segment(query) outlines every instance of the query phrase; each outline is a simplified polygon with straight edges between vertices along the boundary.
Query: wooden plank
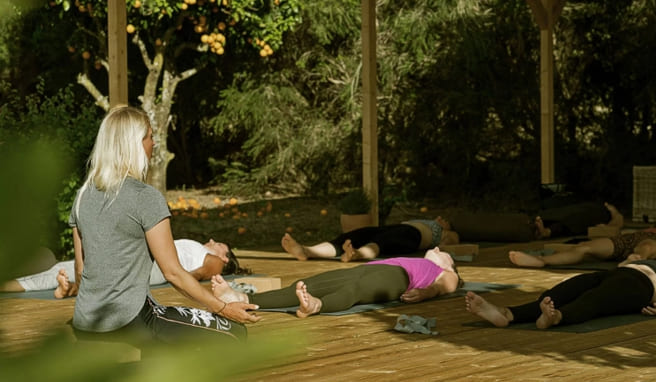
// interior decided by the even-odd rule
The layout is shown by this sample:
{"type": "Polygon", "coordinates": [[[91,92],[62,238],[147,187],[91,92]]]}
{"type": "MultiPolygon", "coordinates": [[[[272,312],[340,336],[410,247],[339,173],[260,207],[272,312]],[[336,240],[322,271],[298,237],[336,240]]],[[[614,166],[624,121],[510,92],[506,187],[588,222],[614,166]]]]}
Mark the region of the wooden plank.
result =
{"type": "Polygon", "coordinates": [[[109,95],[110,107],[128,104],[128,94],[127,77],[128,73],[127,66],[127,34],[126,29],[127,23],[126,2],[122,0],[108,0],[108,53],[109,75],[109,95]]]}
{"type": "MultiPolygon", "coordinates": [[[[425,302],[346,316],[315,316],[305,319],[282,313],[261,312],[262,320],[249,326],[249,343],[255,344],[266,339],[284,340],[288,353],[271,355],[270,359],[256,365],[243,376],[230,380],[243,381],[264,380],[268,382],[310,378],[314,381],[355,380],[371,381],[436,380],[486,381],[493,380],[653,380],[656,376],[652,355],[656,352],[656,327],[649,321],[583,334],[548,331],[469,327],[462,324],[479,320],[465,310],[463,297],[425,302]],[[436,318],[438,336],[394,332],[392,328],[400,314],[413,314],[436,318]]],[[[544,242],[535,242],[483,248],[471,263],[457,263],[464,280],[522,284],[519,288],[488,293],[484,297],[495,304],[514,305],[534,299],[544,290],[565,279],[582,272],[573,270],[528,269],[515,267],[509,262],[507,255],[509,249],[540,249],[544,242]]],[[[0,351],[4,354],[16,355],[36,347],[50,332],[69,328],[67,323],[72,316],[75,299],[54,300],[0,299],[0,351]]],[[[298,279],[327,270],[355,266],[362,264],[323,260],[298,261],[283,252],[237,251],[240,263],[258,273],[281,278],[282,285],[289,285],[298,279]]],[[[165,304],[199,306],[170,287],[152,290],[155,299],[165,304]]]]}

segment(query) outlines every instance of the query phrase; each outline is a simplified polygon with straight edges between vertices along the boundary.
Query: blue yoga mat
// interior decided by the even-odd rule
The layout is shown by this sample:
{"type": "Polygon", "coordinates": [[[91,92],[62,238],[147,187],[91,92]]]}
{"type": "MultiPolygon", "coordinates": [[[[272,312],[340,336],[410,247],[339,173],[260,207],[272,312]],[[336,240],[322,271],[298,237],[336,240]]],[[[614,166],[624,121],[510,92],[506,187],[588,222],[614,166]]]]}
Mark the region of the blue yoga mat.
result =
{"type": "MultiPolygon", "coordinates": [[[[597,318],[580,324],[564,325],[558,325],[550,327],[547,331],[551,331],[577,333],[586,333],[640,322],[654,319],[656,316],[648,316],[640,314],[631,314],[627,315],[619,315],[597,318]]],[[[536,327],[534,322],[528,323],[513,324],[499,329],[541,330],[536,327]]],[[[463,324],[465,326],[484,328],[497,328],[487,321],[476,321],[463,324]]]]}
{"type": "MultiPolygon", "coordinates": [[[[0,299],[12,299],[10,298],[19,299],[36,299],[57,300],[54,296],[54,289],[47,290],[30,291],[22,292],[0,292],[0,299]]],[[[247,277],[266,277],[262,274],[251,274],[249,275],[223,275],[223,278],[228,281],[232,280],[236,278],[247,277]]],[[[157,289],[169,287],[173,286],[169,283],[163,283],[161,284],[151,285],[149,289],[157,289]]],[[[199,283],[206,284],[211,281],[206,280],[199,283]]]]}

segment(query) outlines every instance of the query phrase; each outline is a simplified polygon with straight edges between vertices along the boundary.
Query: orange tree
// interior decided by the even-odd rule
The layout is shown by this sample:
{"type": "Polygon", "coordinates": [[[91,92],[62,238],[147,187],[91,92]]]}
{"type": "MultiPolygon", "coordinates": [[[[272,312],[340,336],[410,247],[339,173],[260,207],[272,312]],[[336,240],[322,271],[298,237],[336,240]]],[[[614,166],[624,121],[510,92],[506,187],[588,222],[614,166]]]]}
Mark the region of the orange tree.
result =
{"type": "MultiPolygon", "coordinates": [[[[284,34],[300,22],[300,0],[126,0],[128,41],[132,43],[137,54],[129,54],[130,90],[140,89],[140,93],[133,102],[138,103],[150,116],[156,142],[148,182],[162,191],[166,191],[166,167],[174,155],[167,150],[167,137],[172,118],[171,109],[179,83],[193,76],[206,67],[221,65],[227,61],[228,51],[231,60],[250,55],[258,55],[264,59],[274,54],[282,43],[284,34]],[[134,83],[137,77],[144,82],[138,85],[134,83]]],[[[107,77],[94,73],[93,68],[99,71],[108,69],[107,32],[107,0],[49,0],[49,7],[61,18],[75,23],[76,29],[68,41],[68,51],[83,62],[76,81],[89,92],[97,105],[106,110],[110,107],[105,85],[100,85],[107,77]]]]}

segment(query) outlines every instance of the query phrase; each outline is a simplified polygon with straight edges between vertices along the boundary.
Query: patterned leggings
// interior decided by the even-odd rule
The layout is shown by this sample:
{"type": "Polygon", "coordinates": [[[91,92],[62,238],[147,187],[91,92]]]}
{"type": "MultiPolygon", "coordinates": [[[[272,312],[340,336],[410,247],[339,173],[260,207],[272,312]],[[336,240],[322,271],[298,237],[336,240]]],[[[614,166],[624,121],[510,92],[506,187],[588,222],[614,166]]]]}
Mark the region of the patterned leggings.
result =
{"type": "MultiPolygon", "coordinates": [[[[321,312],[327,313],[345,310],[356,304],[362,304],[378,302],[385,302],[397,300],[406,290],[409,284],[408,275],[402,267],[398,266],[379,264],[372,265],[361,265],[351,268],[328,271],[302,280],[306,284],[308,292],[322,301],[321,312]]],[[[249,295],[250,302],[264,308],[280,308],[298,306],[299,302],[296,293],[296,281],[288,287],[271,291],[249,295]]]]}
{"type": "Polygon", "coordinates": [[[640,271],[630,268],[621,267],[613,270],[582,274],[563,281],[541,295],[538,300],[522,305],[509,308],[514,317],[513,322],[527,322],[536,321],[541,314],[539,305],[544,297],[549,296],[553,301],[556,309],[560,310],[562,314],[561,325],[585,322],[594,318],[613,315],[639,313],[643,307],[650,305],[654,288],[649,278],[640,271]]]}
{"type": "Polygon", "coordinates": [[[143,307],[135,319],[123,328],[107,333],[96,333],[81,331],[75,328],[75,334],[79,339],[107,341],[118,341],[130,343],[138,347],[148,344],[157,343],[174,344],[198,339],[198,345],[202,348],[202,341],[231,340],[246,340],[247,330],[243,324],[233,321],[218,315],[201,309],[173,306],[164,306],[160,305],[148,296],[143,307]]]}

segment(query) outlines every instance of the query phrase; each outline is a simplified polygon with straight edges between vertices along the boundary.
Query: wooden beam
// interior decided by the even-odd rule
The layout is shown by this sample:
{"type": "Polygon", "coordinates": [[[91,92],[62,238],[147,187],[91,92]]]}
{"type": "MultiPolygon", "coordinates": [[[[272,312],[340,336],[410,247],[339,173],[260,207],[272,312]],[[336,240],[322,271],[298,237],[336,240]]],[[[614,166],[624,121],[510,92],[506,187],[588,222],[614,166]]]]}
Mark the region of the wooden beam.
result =
{"type": "Polygon", "coordinates": [[[363,165],[363,187],[368,193],[372,201],[371,215],[373,225],[378,226],[378,156],[376,100],[377,94],[376,49],[376,15],[375,0],[362,0],[361,6],[362,10],[362,24],[361,28],[362,46],[362,58],[363,62],[362,69],[363,106],[362,115],[362,143],[363,165]]]}
{"type": "Polygon", "coordinates": [[[110,108],[120,104],[128,104],[127,67],[127,32],[126,32],[127,20],[126,1],[122,0],[108,0],[108,52],[109,74],[109,94],[110,108]]]}
{"type": "Polygon", "coordinates": [[[540,71],[541,93],[541,184],[551,184],[555,182],[554,134],[554,122],[553,83],[553,28],[542,29],[540,33],[540,71]]]}
{"type": "Polygon", "coordinates": [[[541,180],[542,184],[550,184],[555,182],[554,134],[554,120],[553,83],[554,73],[553,50],[553,29],[556,21],[562,11],[566,0],[526,0],[540,29],[540,92],[541,96],[540,109],[541,133],[541,180]]]}

